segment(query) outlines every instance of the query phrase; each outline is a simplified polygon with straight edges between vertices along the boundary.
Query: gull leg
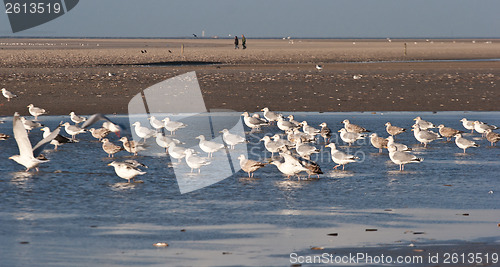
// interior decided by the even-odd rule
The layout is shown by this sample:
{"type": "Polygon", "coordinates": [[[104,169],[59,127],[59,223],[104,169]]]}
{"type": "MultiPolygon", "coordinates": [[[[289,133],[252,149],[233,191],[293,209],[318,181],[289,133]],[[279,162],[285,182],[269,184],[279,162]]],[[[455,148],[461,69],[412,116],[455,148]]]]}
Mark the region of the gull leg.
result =
{"type": "Polygon", "coordinates": [[[335,168],[332,169],[336,169],[342,165],[339,164],[333,167],[335,168]]]}

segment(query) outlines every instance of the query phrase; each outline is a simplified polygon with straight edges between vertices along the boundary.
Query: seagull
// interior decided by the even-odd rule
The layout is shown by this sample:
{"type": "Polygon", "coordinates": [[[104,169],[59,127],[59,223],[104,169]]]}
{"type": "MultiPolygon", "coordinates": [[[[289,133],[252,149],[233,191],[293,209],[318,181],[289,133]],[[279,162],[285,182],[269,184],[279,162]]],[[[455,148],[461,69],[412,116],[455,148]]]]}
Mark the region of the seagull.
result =
{"type": "Polygon", "coordinates": [[[109,139],[105,138],[100,141],[104,144],[102,144],[102,148],[108,155],[108,157],[114,157],[114,154],[124,149],[120,146],[116,145],[109,141],[109,139]]]}
{"type": "Polygon", "coordinates": [[[243,114],[241,115],[244,116],[244,121],[247,126],[253,130],[256,129],[254,130],[260,129],[261,126],[265,126],[269,124],[268,123],[259,119],[252,117],[251,118],[248,112],[241,113],[243,114]]]}
{"type": "Polygon", "coordinates": [[[167,154],[168,152],[169,144],[173,142],[176,144],[181,144],[181,142],[177,139],[171,138],[166,136],[161,133],[156,133],[156,142],[158,145],[159,146],[165,148],[167,154]]]}
{"type": "Polygon", "coordinates": [[[27,120],[26,118],[22,117],[20,117],[22,124],[27,131],[30,131],[35,128],[44,127],[42,124],[31,120],[27,120]]]}
{"type": "Polygon", "coordinates": [[[414,135],[418,142],[425,144],[424,145],[425,148],[427,144],[435,140],[440,139],[441,139],[439,135],[439,134],[436,133],[431,131],[425,130],[421,130],[417,124],[415,124],[411,127],[413,128],[412,131],[414,131],[414,135]]]}
{"type": "Polygon", "coordinates": [[[290,178],[290,176],[295,175],[303,171],[305,172],[308,170],[300,164],[298,165],[293,164],[286,161],[286,159],[284,163],[282,163],[279,161],[275,160],[271,162],[271,164],[276,166],[280,172],[281,172],[286,175],[287,175],[287,178],[290,178]]]}
{"type": "Polygon", "coordinates": [[[164,129],[164,123],[161,121],[157,119],[156,118],[155,116],[151,116],[149,119],[149,121],[152,127],[154,128],[158,131],[160,131],[163,127],[164,129]]]}
{"type": "Polygon", "coordinates": [[[449,139],[460,133],[462,133],[463,132],[449,127],[446,127],[442,124],[441,124],[436,127],[439,129],[439,134],[442,136],[447,138],[447,141],[451,140],[449,139]]]}
{"type": "Polygon", "coordinates": [[[255,171],[267,165],[268,164],[264,163],[249,159],[246,159],[245,155],[241,154],[238,158],[238,159],[240,162],[240,166],[242,170],[248,173],[248,178],[253,177],[255,171]]]}
{"type": "Polygon", "coordinates": [[[138,156],[138,152],[146,150],[144,147],[144,146],[133,140],[128,140],[128,138],[124,136],[119,139],[119,141],[121,141],[123,145],[123,148],[128,152],[134,154],[134,156],[138,156]]]}
{"type": "Polygon", "coordinates": [[[500,134],[494,132],[490,129],[487,129],[486,132],[486,138],[491,144],[492,147],[495,144],[499,141],[500,141],[500,134]]]}
{"type": "Polygon", "coordinates": [[[341,128],[343,129],[339,130],[341,139],[346,143],[350,144],[348,145],[350,146],[357,140],[365,139],[366,135],[364,134],[353,132],[348,132],[345,128],[341,128]]]}
{"type": "Polygon", "coordinates": [[[432,128],[436,128],[436,126],[430,122],[423,120],[421,120],[423,119],[419,116],[414,119],[416,121],[415,124],[418,125],[419,129],[424,130],[426,130],[432,128]]]}
{"type": "Polygon", "coordinates": [[[264,145],[266,149],[267,150],[272,153],[272,156],[270,157],[273,157],[275,152],[276,153],[279,152],[282,147],[284,147],[284,145],[273,141],[271,139],[269,136],[265,136],[260,140],[263,141],[264,141],[264,145]]]}
{"type": "Polygon", "coordinates": [[[182,157],[183,159],[186,155],[186,148],[181,147],[176,145],[176,143],[177,142],[173,141],[169,143],[168,148],[168,154],[172,157],[179,160],[178,161],[180,164],[182,157]]]}
{"type": "Polygon", "coordinates": [[[333,169],[335,169],[341,166],[342,166],[342,170],[344,170],[346,164],[356,162],[357,159],[359,159],[358,157],[344,153],[344,152],[337,150],[336,146],[333,142],[329,144],[324,147],[330,147],[331,149],[331,157],[333,161],[337,164],[333,169]]]}
{"type": "Polygon", "coordinates": [[[296,150],[298,154],[302,157],[306,159],[309,159],[310,155],[314,153],[319,153],[320,151],[320,150],[313,146],[304,143],[303,144],[301,139],[297,139],[295,143],[296,143],[296,150]]]}
{"type": "Polygon", "coordinates": [[[285,164],[288,164],[295,167],[296,170],[300,171],[304,171],[308,173],[308,177],[309,179],[311,175],[318,175],[318,179],[319,178],[319,174],[323,174],[319,165],[315,162],[302,158],[297,158],[291,155],[290,151],[286,151],[279,154],[285,159],[285,164]]]}
{"type": "Polygon", "coordinates": [[[280,147],[281,147],[285,146],[289,148],[295,146],[295,144],[291,142],[290,141],[285,139],[281,139],[280,135],[278,134],[276,134],[271,137],[271,139],[280,147]]]}
{"type": "Polygon", "coordinates": [[[264,118],[265,118],[270,122],[279,120],[278,119],[279,115],[276,113],[269,110],[270,109],[266,107],[262,109],[264,118]]]}
{"type": "Polygon", "coordinates": [[[397,164],[400,166],[400,171],[404,171],[404,165],[410,163],[415,163],[422,162],[424,158],[419,158],[407,152],[403,151],[398,151],[395,145],[389,145],[388,148],[390,160],[397,164]]]}
{"type": "Polygon", "coordinates": [[[353,75],[353,79],[356,80],[357,80],[361,79],[363,75],[359,75],[361,74],[357,75],[353,75]]]}
{"type": "Polygon", "coordinates": [[[137,136],[141,138],[145,141],[149,138],[155,135],[156,133],[156,131],[154,131],[148,128],[141,126],[141,123],[137,121],[133,123],[132,126],[135,126],[135,132],[137,136]]]}
{"type": "Polygon", "coordinates": [[[116,124],[108,118],[102,114],[100,113],[96,113],[91,116],[82,124],[81,128],[85,129],[97,122],[101,120],[105,120],[105,121],[102,125],[103,128],[105,128],[114,133],[118,136],[120,136],[120,132],[123,130],[127,130],[127,129],[124,125],[116,124]]]}
{"type": "Polygon", "coordinates": [[[202,150],[207,153],[208,153],[208,157],[211,158],[212,157],[214,152],[216,152],[221,149],[224,148],[224,145],[212,141],[208,141],[206,140],[204,135],[199,135],[199,136],[195,138],[200,140],[199,145],[202,150]]]}
{"type": "Polygon", "coordinates": [[[303,126],[302,128],[303,132],[308,134],[314,137],[316,135],[320,133],[320,130],[313,127],[309,125],[308,125],[307,121],[302,121],[301,125],[303,126]]]}
{"type": "Polygon", "coordinates": [[[129,184],[131,179],[135,181],[134,178],[138,175],[142,175],[146,173],[135,167],[133,166],[136,164],[132,164],[128,162],[118,162],[114,161],[110,163],[109,162],[108,166],[113,166],[116,174],[121,178],[128,180],[129,184]]]}
{"type": "Polygon", "coordinates": [[[473,133],[475,127],[474,126],[474,121],[470,121],[465,118],[463,118],[459,121],[461,121],[465,129],[466,128],[467,130],[471,130],[471,133],[473,133]]]}
{"type": "Polygon", "coordinates": [[[85,131],[86,130],[82,128],[75,125],[71,125],[69,124],[71,123],[67,122],[61,125],[65,127],[65,130],[68,134],[72,136],[72,140],[75,140],[75,136],[81,133],[84,133],[85,131]]]}
{"type": "Polygon", "coordinates": [[[280,130],[285,131],[292,129],[296,127],[296,125],[289,121],[285,121],[283,117],[283,116],[280,115],[278,118],[277,125],[280,130]]]}
{"type": "Polygon", "coordinates": [[[325,122],[322,123],[318,125],[322,127],[320,131],[320,135],[324,138],[325,143],[328,143],[331,137],[331,130],[330,130],[325,122]]]}
{"type": "Polygon", "coordinates": [[[371,132],[362,127],[354,124],[351,124],[349,120],[345,119],[345,120],[341,122],[344,124],[344,128],[349,132],[358,133],[371,132]]]}
{"type": "Polygon", "coordinates": [[[223,139],[225,143],[229,145],[232,150],[234,150],[235,146],[235,145],[239,144],[246,143],[246,139],[244,137],[234,134],[230,133],[228,129],[224,129],[219,133],[223,133],[223,139]]]}
{"type": "Polygon", "coordinates": [[[474,121],[474,129],[483,136],[485,135],[487,129],[495,130],[499,128],[498,127],[494,125],[489,125],[483,122],[478,121],[474,121]]]}
{"type": "Polygon", "coordinates": [[[5,98],[7,98],[7,99],[9,103],[10,99],[15,98],[18,96],[14,94],[4,88],[0,89],[2,90],[2,93],[5,98]]]}
{"type": "Polygon", "coordinates": [[[76,124],[82,123],[82,122],[86,121],[86,118],[76,115],[73,111],[69,114],[70,116],[71,121],[72,121],[76,124]]]}
{"type": "Polygon", "coordinates": [[[36,107],[32,104],[30,104],[27,106],[30,114],[35,117],[34,121],[38,120],[38,116],[42,115],[47,113],[46,110],[38,107],[36,107]]]}
{"type": "Polygon", "coordinates": [[[100,141],[108,135],[111,131],[105,128],[101,128],[95,129],[96,128],[91,128],[90,127],[89,132],[91,132],[92,136],[100,141]]]}
{"type": "Polygon", "coordinates": [[[319,72],[320,71],[324,68],[323,67],[322,65],[318,65],[317,63],[316,68],[319,72]]]}
{"type": "Polygon", "coordinates": [[[466,149],[470,147],[479,147],[479,145],[474,142],[462,137],[462,134],[459,133],[455,135],[455,142],[458,147],[464,150],[464,154],[466,153],[466,149]]]}
{"type": "Polygon", "coordinates": [[[19,150],[19,155],[15,155],[8,158],[13,160],[19,164],[25,166],[27,172],[34,167],[38,172],[38,164],[48,161],[38,159],[38,157],[42,151],[44,147],[58,135],[60,131],[60,128],[58,128],[45,138],[44,138],[35,145],[35,147],[32,147],[26,130],[22,124],[21,120],[18,113],[16,112],[13,119],[13,134],[19,150]]]}
{"type": "MultiPolygon", "coordinates": [[[[54,150],[57,150],[58,146],[60,146],[66,143],[74,143],[74,141],[70,139],[59,134],[58,135],[54,137],[54,139],[49,143],[55,146],[54,150]]],[[[43,134],[43,138],[48,138],[46,137],[50,136],[51,132],[49,127],[45,127],[40,130],[44,132],[43,134]]]]}
{"type": "Polygon", "coordinates": [[[286,117],[288,118],[290,123],[291,123],[296,127],[300,127],[301,123],[295,120],[293,115],[290,114],[290,115],[286,117]]]}
{"type": "Polygon", "coordinates": [[[385,147],[387,147],[388,141],[387,139],[383,138],[378,136],[377,133],[372,133],[370,136],[370,141],[372,145],[373,146],[379,149],[379,153],[382,153],[382,149],[385,147]]]}
{"type": "Polygon", "coordinates": [[[388,141],[387,146],[388,146],[392,145],[396,147],[397,151],[411,151],[412,149],[405,145],[400,143],[396,143],[394,142],[394,138],[393,136],[389,136],[387,139],[388,141]]]}
{"type": "Polygon", "coordinates": [[[193,154],[195,153],[193,149],[186,149],[185,152],[185,157],[187,165],[191,168],[191,173],[192,173],[194,169],[198,169],[198,173],[202,172],[201,171],[201,167],[204,166],[208,165],[212,162],[209,162],[206,158],[202,158],[195,155],[193,154]]]}
{"type": "Polygon", "coordinates": [[[170,131],[171,135],[174,135],[176,130],[183,128],[185,128],[187,125],[181,122],[175,121],[171,121],[169,117],[167,117],[162,120],[164,122],[164,126],[166,130],[170,131]]]}
{"type": "Polygon", "coordinates": [[[407,130],[401,127],[394,126],[389,122],[388,122],[384,125],[386,126],[386,130],[389,135],[394,136],[402,133],[406,131],[407,130]]]}

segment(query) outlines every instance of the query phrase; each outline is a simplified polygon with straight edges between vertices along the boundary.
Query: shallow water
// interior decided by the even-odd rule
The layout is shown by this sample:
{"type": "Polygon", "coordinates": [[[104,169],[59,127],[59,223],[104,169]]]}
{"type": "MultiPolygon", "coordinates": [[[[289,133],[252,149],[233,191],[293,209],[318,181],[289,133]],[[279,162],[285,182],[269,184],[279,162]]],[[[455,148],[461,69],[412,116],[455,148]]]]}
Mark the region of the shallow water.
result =
{"type": "MultiPolygon", "coordinates": [[[[363,162],[348,164],[345,171],[331,169],[334,165],[326,148],[315,157],[325,173],[318,179],[287,179],[272,165],[255,172],[255,178],[249,178],[242,171],[216,184],[185,194],[180,193],[172,165],[180,169],[185,163],[172,163],[167,155],[131,157],[127,152],[118,152],[116,160],[133,158],[149,166],[147,174],[139,177],[144,183],[125,184],[106,163],[112,162],[89,133],[76,136],[80,143],[64,145],[54,152],[51,145],[45,154],[51,161],[42,165],[39,172],[24,173],[23,167],[6,158],[18,152],[13,138],[1,142],[0,179],[1,208],[0,213],[0,258],[3,266],[125,266],[276,265],[289,266],[289,254],[314,246],[333,247],[349,247],[421,244],[462,240],[500,239],[500,177],[500,147],[492,147],[477,134],[465,134],[466,138],[474,139],[481,147],[468,149],[466,155],[452,142],[434,141],[427,148],[417,145],[411,131],[399,136],[395,140],[414,147],[413,153],[425,159],[422,163],[407,165],[403,173],[391,162],[385,149],[381,154],[367,142],[357,142],[349,151],[361,157],[363,162]],[[157,248],[152,245],[157,242],[168,242],[169,248],[157,248]],[[376,232],[366,232],[366,228],[375,228],[376,232]],[[416,237],[412,232],[425,232],[416,237]],[[327,236],[335,232],[339,236],[327,236]]],[[[384,124],[388,121],[409,129],[413,118],[419,115],[430,121],[463,130],[460,118],[476,119],[500,125],[500,112],[418,112],[363,113],[293,113],[298,121],[306,120],[315,127],[325,120],[333,131],[340,130],[342,119],[348,119],[386,137],[384,124]]],[[[250,157],[263,160],[271,156],[263,152],[263,143],[256,143],[260,137],[280,131],[273,126],[247,136],[250,157]]],[[[49,116],[40,118],[44,124],[53,128],[68,117],[49,116]]],[[[191,174],[197,179],[217,173],[216,169],[202,168],[201,174],[191,174]]],[[[11,118],[6,118],[6,124],[0,124],[0,132],[11,134],[11,118]]],[[[39,140],[42,133],[35,129],[30,135],[31,140],[39,140]]],[[[111,116],[115,121],[127,123],[127,116],[111,116]]],[[[225,160],[223,154],[216,154],[215,160],[225,160]]],[[[339,140],[342,151],[349,148],[339,140]]],[[[116,136],[109,136],[114,143],[118,143],[116,136]]],[[[316,144],[318,148],[324,148],[324,144],[316,144]]]]}

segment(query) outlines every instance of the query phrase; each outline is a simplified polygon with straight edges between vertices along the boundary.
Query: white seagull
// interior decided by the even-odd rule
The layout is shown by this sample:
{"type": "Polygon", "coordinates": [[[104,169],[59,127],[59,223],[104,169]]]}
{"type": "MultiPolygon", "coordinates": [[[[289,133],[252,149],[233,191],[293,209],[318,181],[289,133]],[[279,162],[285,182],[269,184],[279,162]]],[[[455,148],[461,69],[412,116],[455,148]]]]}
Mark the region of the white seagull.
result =
{"type": "Polygon", "coordinates": [[[113,166],[116,174],[121,178],[128,180],[129,184],[131,179],[135,181],[134,178],[138,175],[142,175],[146,173],[135,167],[134,166],[135,164],[127,162],[118,162],[114,161],[110,163],[109,162],[108,166],[113,166]]]}
{"type": "Polygon", "coordinates": [[[404,171],[404,165],[410,163],[417,163],[423,161],[423,158],[419,158],[407,152],[403,151],[398,151],[395,145],[388,145],[389,156],[391,160],[392,161],[400,166],[400,171],[404,171]]]}
{"type": "Polygon", "coordinates": [[[468,130],[471,130],[471,133],[473,133],[475,127],[474,126],[474,121],[470,121],[465,118],[463,118],[460,120],[462,123],[464,128],[468,130]]]}
{"type": "Polygon", "coordinates": [[[339,130],[341,139],[346,143],[348,143],[350,147],[356,140],[360,140],[365,138],[367,136],[364,134],[353,132],[348,132],[345,128],[341,128],[343,129],[339,130]]]}
{"type": "Polygon", "coordinates": [[[156,129],[158,131],[159,131],[164,127],[164,123],[161,121],[157,119],[156,118],[155,116],[151,116],[149,119],[149,121],[152,127],[156,129]]]}
{"type": "Polygon", "coordinates": [[[157,132],[146,127],[141,126],[141,123],[137,121],[133,123],[132,126],[134,126],[135,132],[137,135],[137,136],[141,138],[145,141],[149,138],[155,135],[156,133],[157,132]]]}
{"type": "Polygon", "coordinates": [[[199,157],[193,154],[195,154],[195,153],[193,149],[186,149],[185,152],[185,157],[187,165],[191,168],[191,172],[193,172],[194,169],[198,169],[198,173],[202,172],[201,171],[201,167],[204,166],[208,165],[212,162],[210,162],[205,158],[199,157]]]}
{"type": "Polygon", "coordinates": [[[76,124],[78,124],[86,121],[86,118],[81,116],[76,115],[75,112],[71,111],[69,115],[70,115],[70,119],[76,124]]]}
{"type": "Polygon", "coordinates": [[[199,136],[195,138],[200,140],[199,145],[202,150],[207,153],[208,153],[208,157],[212,157],[214,152],[216,152],[221,149],[225,147],[223,146],[225,145],[211,141],[206,140],[205,136],[203,135],[199,135],[199,136]]]}
{"type": "Polygon", "coordinates": [[[455,141],[456,145],[464,151],[464,155],[466,153],[466,149],[470,147],[479,147],[479,145],[472,141],[462,137],[462,133],[461,135],[460,133],[455,135],[455,141]]]}
{"type": "Polygon", "coordinates": [[[71,123],[67,122],[61,125],[65,127],[65,130],[68,134],[72,136],[72,140],[75,140],[75,136],[81,133],[84,133],[85,131],[86,130],[82,128],[75,125],[71,125],[69,124],[71,123]]]}
{"type": "Polygon", "coordinates": [[[169,120],[171,119],[168,117],[167,117],[162,120],[164,122],[164,126],[166,130],[170,131],[171,135],[174,135],[177,130],[183,128],[185,128],[187,125],[181,122],[169,120]]]}
{"type": "Polygon", "coordinates": [[[35,117],[35,121],[38,120],[38,116],[42,115],[47,113],[45,109],[37,107],[36,108],[33,104],[29,104],[27,107],[30,114],[35,117]]]}
{"type": "Polygon", "coordinates": [[[45,146],[51,141],[59,134],[60,128],[58,128],[45,138],[44,138],[33,147],[31,145],[27,132],[22,123],[17,112],[15,112],[13,120],[13,132],[15,140],[18,146],[19,151],[19,155],[15,155],[8,158],[26,167],[26,171],[28,171],[34,167],[38,172],[38,165],[46,161],[37,158],[40,154],[45,146]]]}
{"type": "Polygon", "coordinates": [[[15,98],[18,96],[14,94],[4,88],[0,89],[2,90],[2,93],[5,98],[7,98],[8,101],[10,101],[10,99],[15,98]]]}
{"type": "Polygon", "coordinates": [[[426,130],[432,128],[437,128],[435,127],[437,126],[432,123],[424,120],[419,116],[414,119],[416,121],[415,124],[422,130],[426,130]]]}
{"type": "Polygon", "coordinates": [[[411,127],[413,128],[412,131],[414,131],[414,136],[419,142],[424,144],[424,147],[426,147],[428,143],[441,138],[439,134],[431,131],[419,129],[421,128],[416,124],[415,124],[411,127]]]}
{"type": "Polygon", "coordinates": [[[331,149],[331,157],[333,161],[337,164],[333,169],[335,169],[341,166],[342,166],[342,170],[344,170],[346,164],[356,162],[357,159],[359,159],[358,157],[351,155],[345,153],[337,149],[335,143],[331,143],[325,146],[326,147],[330,147],[331,149]]]}
{"type": "Polygon", "coordinates": [[[244,137],[234,134],[230,133],[228,129],[224,129],[219,133],[223,133],[223,139],[225,143],[229,145],[232,150],[234,150],[235,146],[235,145],[240,144],[246,143],[246,139],[244,137]]]}

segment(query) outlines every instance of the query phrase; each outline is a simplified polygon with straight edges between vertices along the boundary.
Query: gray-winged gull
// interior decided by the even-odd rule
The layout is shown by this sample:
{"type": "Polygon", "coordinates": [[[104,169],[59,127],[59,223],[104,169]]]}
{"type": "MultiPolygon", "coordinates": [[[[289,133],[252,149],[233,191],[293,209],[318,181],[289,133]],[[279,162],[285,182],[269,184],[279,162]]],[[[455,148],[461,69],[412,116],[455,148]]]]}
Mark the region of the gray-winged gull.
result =
{"type": "Polygon", "coordinates": [[[365,138],[366,136],[367,135],[355,132],[348,132],[345,128],[341,128],[343,129],[339,130],[341,139],[346,143],[348,143],[350,147],[356,140],[360,140],[365,138]]]}
{"type": "Polygon", "coordinates": [[[86,118],[81,116],[76,115],[73,111],[69,113],[70,117],[71,121],[72,121],[76,124],[78,124],[86,121],[86,118]]]}
{"type": "Polygon", "coordinates": [[[415,124],[418,125],[421,130],[426,130],[432,128],[436,128],[436,126],[432,123],[424,120],[419,116],[414,119],[416,121],[415,124]]]}
{"type": "Polygon", "coordinates": [[[466,149],[472,147],[479,147],[479,145],[472,141],[462,137],[462,134],[459,133],[455,135],[455,141],[456,145],[464,151],[464,155],[466,153],[466,149]]]}
{"type": "Polygon", "coordinates": [[[470,121],[465,118],[463,118],[459,121],[461,121],[464,128],[468,130],[472,130],[471,131],[472,134],[474,130],[474,121],[470,121]]]}
{"type": "Polygon", "coordinates": [[[174,135],[177,130],[187,127],[187,125],[181,122],[177,121],[172,121],[169,117],[165,117],[162,121],[163,121],[165,129],[169,131],[170,131],[171,135],[174,135]]]}
{"type": "Polygon", "coordinates": [[[230,133],[228,129],[224,129],[219,133],[223,133],[223,138],[224,142],[230,146],[230,148],[234,150],[235,146],[235,145],[240,144],[246,143],[246,139],[244,137],[234,134],[230,133]]]}
{"type": "MultiPolygon", "coordinates": [[[[66,143],[74,143],[74,141],[70,139],[59,134],[58,135],[54,137],[54,139],[49,143],[55,146],[55,148],[53,149],[57,150],[58,146],[60,146],[66,143]]],[[[48,138],[51,133],[51,131],[49,127],[45,127],[40,130],[44,132],[43,134],[43,138],[48,138]]]]}
{"type": "Polygon", "coordinates": [[[38,116],[42,115],[47,113],[45,109],[37,107],[36,108],[33,104],[29,104],[27,107],[30,114],[35,117],[35,121],[38,120],[38,116]]]}
{"type": "Polygon", "coordinates": [[[211,162],[206,158],[199,157],[195,155],[195,151],[192,149],[186,149],[185,152],[185,157],[187,165],[191,168],[191,172],[193,172],[194,169],[198,169],[199,174],[201,171],[201,167],[204,166],[209,165],[211,162]]]}
{"type": "Polygon", "coordinates": [[[113,166],[116,174],[121,178],[128,180],[129,184],[131,179],[135,181],[134,178],[138,175],[142,175],[147,173],[133,166],[136,164],[132,164],[127,162],[118,162],[114,161],[110,163],[109,162],[108,166],[113,166]]]}
{"type": "Polygon", "coordinates": [[[68,122],[65,123],[61,125],[64,126],[65,130],[67,133],[67,134],[71,135],[73,140],[75,140],[75,136],[81,133],[84,133],[85,131],[86,130],[82,128],[75,125],[72,125],[68,122]]]}
{"type": "Polygon", "coordinates": [[[397,146],[391,145],[388,146],[389,155],[390,159],[396,164],[400,166],[400,171],[404,171],[404,165],[410,163],[418,163],[424,160],[422,159],[424,158],[419,158],[407,152],[403,151],[398,151],[396,147],[397,146]]]}
{"type": "Polygon", "coordinates": [[[357,158],[358,160],[359,158],[353,155],[350,155],[343,152],[337,149],[335,143],[331,143],[325,146],[331,148],[331,157],[333,161],[337,164],[333,169],[335,169],[341,166],[343,171],[345,169],[345,165],[351,163],[356,162],[357,158]]]}
{"type": "Polygon", "coordinates": [[[346,119],[341,122],[344,124],[344,128],[349,132],[360,133],[369,132],[371,131],[369,131],[363,127],[350,123],[351,122],[347,119],[346,119]]]}
{"type": "Polygon", "coordinates": [[[137,136],[141,138],[145,141],[149,138],[155,135],[156,133],[157,132],[146,127],[141,126],[141,123],[137,121],[132,124],[132,126],[136,127],[134,129],[137,136]]]}
{"type": "Polygon", "coordinates": [[[14,94],[4,88],[0,89],[2,90],[2,93],[5,98],[7,98],[8,101],[10,101],[10,99],[15,98],[18,96],[14,94]]]}
{"type": "Polygon", "coordinates": [[[424,144],[424,147],[426,147],[428,143],[441,138],[438,133],[432,132],[433,131],[424,130],[420,129],[418,125],[416,124],[415,124],[411,127],[413,128],[412,131],[414,131],[414,136],[416,139],[418,141],[423,144],[424,144]]]}
{"type": "Polygon", "coordinates": [[[204,152],[208,153],[208,157],[212,157],[214,152],[216,152],[219,150],[224,148],[224,145],[222,144],[211,141],[206,140],[206,139],[204,135],[200,135],[195,139],[199,139],[199,146],[204,152]]]}

